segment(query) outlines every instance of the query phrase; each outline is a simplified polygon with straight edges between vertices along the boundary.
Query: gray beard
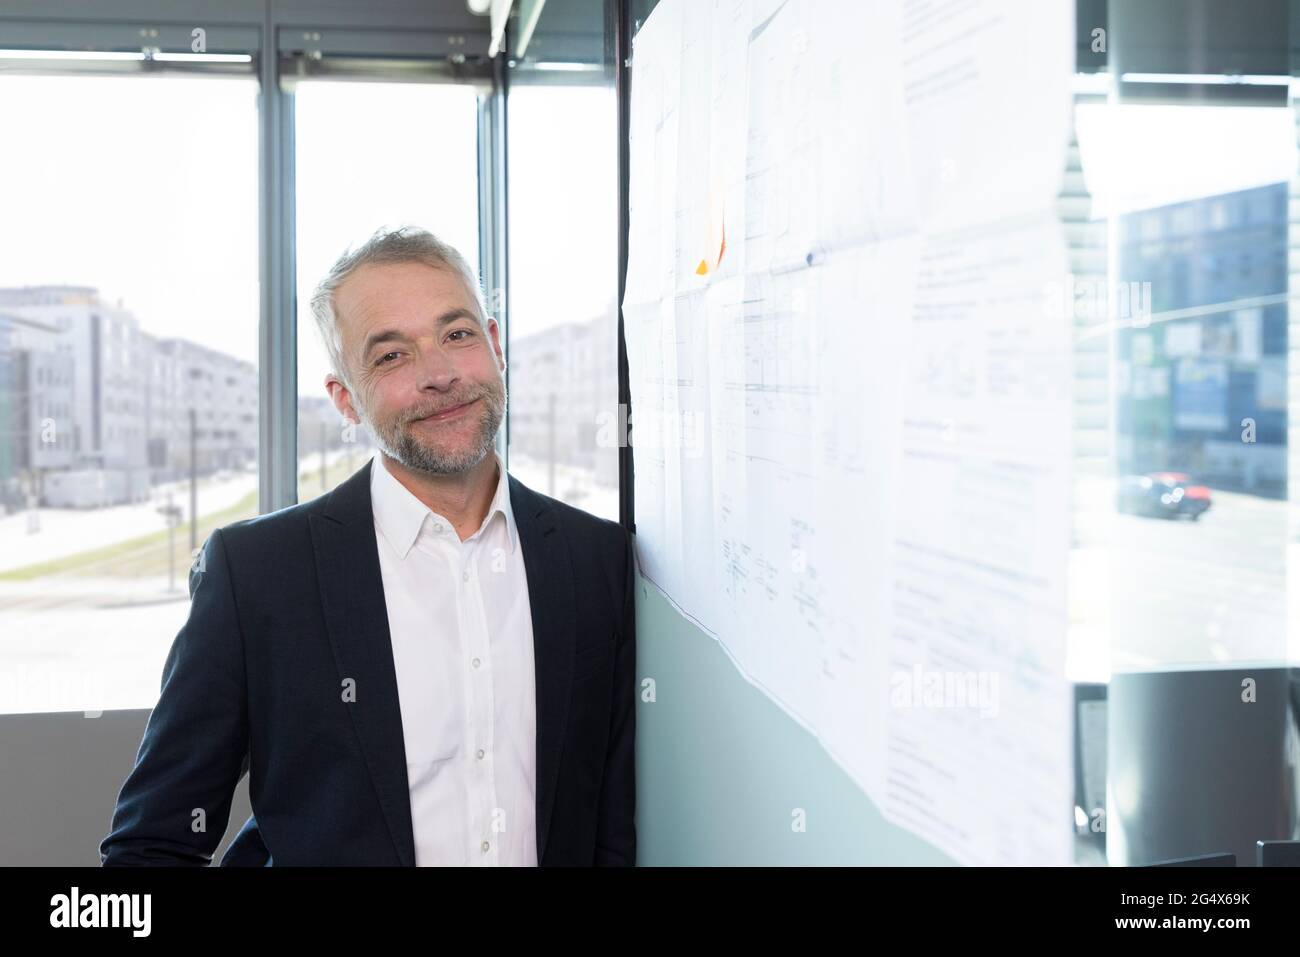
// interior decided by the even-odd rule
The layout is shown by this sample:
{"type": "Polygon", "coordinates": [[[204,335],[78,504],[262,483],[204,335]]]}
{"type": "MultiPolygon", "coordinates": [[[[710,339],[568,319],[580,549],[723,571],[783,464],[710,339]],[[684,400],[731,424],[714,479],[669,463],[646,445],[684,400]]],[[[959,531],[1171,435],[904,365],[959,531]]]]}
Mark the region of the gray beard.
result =
{"type": "Polygon", "coordinates": [[[504,417],[507,398],[504,385],[499,396],[490,392],[481,394],[482,406],[478,421],[477,440],[463,453],[443,453],[420,439],[410,429],[410,422],[400,420],[381,426],[366,415],[367,422],[381,450],[391,458],[410,470],[434,475],[455,475],[467,473],[480,463],[494,448],[496,434],[504,417]]]}

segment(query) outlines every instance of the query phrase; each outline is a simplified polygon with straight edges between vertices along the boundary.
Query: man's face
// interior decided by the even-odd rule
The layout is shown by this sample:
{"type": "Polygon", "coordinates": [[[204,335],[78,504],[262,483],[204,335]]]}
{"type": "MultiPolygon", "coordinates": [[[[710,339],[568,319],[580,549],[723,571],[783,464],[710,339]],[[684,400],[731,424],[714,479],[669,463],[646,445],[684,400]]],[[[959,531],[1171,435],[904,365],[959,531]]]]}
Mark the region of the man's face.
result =
{"type": "Polygon", "coordinates": [[[437,474],[464,474],[489,454],[506,409],[506,392],[502,373],[505,367],[496,320],[489,319],[486,331],[479,323],[475,298],[457,272],[416,263],[361,266],[335,290],[334,304],[343,355],[353,384],[350,390],[330,374],[325,382],[337,407],[350,421],[365,422],[386,454],[413,471],[437,474]],[[463,406],[450,415],[439,418],[430,416],[463,406]]]}

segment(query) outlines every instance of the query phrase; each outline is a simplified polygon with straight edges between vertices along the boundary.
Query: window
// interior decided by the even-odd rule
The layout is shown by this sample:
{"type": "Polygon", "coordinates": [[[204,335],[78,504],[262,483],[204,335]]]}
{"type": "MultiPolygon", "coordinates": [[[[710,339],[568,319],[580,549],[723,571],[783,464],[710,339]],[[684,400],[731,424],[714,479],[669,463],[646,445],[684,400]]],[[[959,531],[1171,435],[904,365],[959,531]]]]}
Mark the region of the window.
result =
{"type": "Polygon", "coordinates": [[[163,658],[189,611],[187,579],[193,552],[216,526],[258,514],[257,424],[241,421],[223,436],[209,440],[195,433],[195,417],[225,417],[228,398],[189,390],[173,393],[163,372],[186,369],[188,380],[226,369],[255,410],[257,401],[258,287],[257,83],[249,77],[13,75],[0,75],[0,124],[14,147],[0,154],[0,438],[0,681],[5,712],[152,707],[163,658]],[[160,122],[160,117],[203,117],[201,122],[160,122]]]}
{"type": "Polygon", "coordinates": [[[1079,325],[1080,351],[1106,347],[1116,374],[1109,391],[1109,430],[1095,457],[1076,461],[1078,502],[1114,507],[1113,523],[1099,511],[1076,521],[1076,626],[1093,637],[1073,648],[1081,674],[1104,678],[1113,672],[1281,660],[1285,656],[1288,456],[1285,369],[1289,322],[1287,269],[1290,185],[1296,165],[1294,114],[1290,108],[1097,102],[1079,104],[1076,114],[1082,165],[1104,258],[1096,275],[1075,280],[1095,284],[1106,315],[1079,325]],[[1157,495],[1134,494],[1136,477],[1156,478],[1157,495]]]}
{"type": "MultiPolygon", "coordinates": [[[[303,82],[296,88],[296,173],[299,425],[298,448],[298,500],[305,501],[329,490],[364,465],[375,449],[366,429],[349,430],[323,386],[329,363],[309,306],[312,290],[341,253],[369,237],[378,227],[408,224],[423,227],[457,248],[476,272],[479,268],[477,141],[478,95],[470,85],[322,81],[303,82]]],[[[490,290],[484,291],[491,309],[490,290]]]]}
{"type": "Polygon", "coordinates": [[[1245,800],[1252,780],[1277,779],[1273,768],[1289,763],[1290,718],[1243,709],[1245,686],[1283,680],[1300,647],[1288,644],[1294,527],[1290,479],[1294,473],[1289,388],[1291,243],[1297,162],[1294,70],[1285,36],[1286,5],[1265,2],[1231,18],[1244,34],[1228,38],[1226,11],[1206,4],[1175,25],[1170,2],[1102,4],[1114,45],[1109,73],[1080,74],[1075,113],[1076,142],[1064,197],[1075,286],[1087,297],[1075,301],[1074,529],[1071,555],[1069,676],[1078,686],[1076,837],[1080,863],[1142,864],[1223,846],[1244,857],[1281,809],[1245,800]],[[1162,759],[1206,744],[1195,765],[1162,759]]]}
{"type": "Polygon", "coordinates": [[[509,97],[510,269],[511,333],[508,353],[510,400],[510,470],[528,486],[604,518],[619,519],[619,439],[622,420],[618,407],[617,116],[614,90],[606,86],[514,86],[509,97]]]}

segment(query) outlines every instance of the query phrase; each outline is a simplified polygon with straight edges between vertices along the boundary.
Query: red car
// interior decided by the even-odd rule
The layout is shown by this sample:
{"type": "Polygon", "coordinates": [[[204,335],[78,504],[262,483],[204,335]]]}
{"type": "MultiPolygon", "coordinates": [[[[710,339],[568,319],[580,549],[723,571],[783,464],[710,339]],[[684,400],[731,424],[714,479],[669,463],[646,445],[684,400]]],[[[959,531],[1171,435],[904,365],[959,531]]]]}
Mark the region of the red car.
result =
{"type": "Polygon", "coordinates": [[[1194,484],[1187,473],[1168,471],[1157,471],[1138,476],[1129,476],[1121,481],[1117,505],[1121,512],[1156,517],[1176,518],[1187,517],[1196,520],[1212,505],[1211,491],[1208,487],[1194,484]]]}

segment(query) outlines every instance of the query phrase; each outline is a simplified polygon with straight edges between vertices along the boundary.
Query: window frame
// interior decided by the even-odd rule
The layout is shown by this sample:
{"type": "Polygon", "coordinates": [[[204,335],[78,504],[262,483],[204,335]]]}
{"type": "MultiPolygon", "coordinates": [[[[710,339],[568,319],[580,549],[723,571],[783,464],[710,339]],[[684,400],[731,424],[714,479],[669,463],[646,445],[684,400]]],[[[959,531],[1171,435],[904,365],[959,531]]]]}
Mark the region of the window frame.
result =
{"type": "MultiPolygon", "coordinates": [[[[0,73],[32,75],[166,75],[189,74],[253,76],[259,82],[258,125],[259,314],[258,319],[258,510],[261,515],[298,503],[296,252],[294,89],[299,79],[325,78],[470,84],[479,91],[478,141],[480,260],[484,284],[492,289],[506,285],[505,119],[504,54],[488,59],[489,23],[454,2],[435,9],[420,0],[381,0],[362,9],[347,9],[319,0],[234,0],[218,6],[196,0],[15,0],[0,15],[1,50],[52,51],[50,58],[0,58],[0,73]],[[200,26],[207,53],[247,57],[239,61],[188,60],[200,26]],[[108,59],[102,55],[144,54],[142,59],[108,59]]],[[[499,317],[507,344],[509,335],[508,315],[499,317]]]]}

